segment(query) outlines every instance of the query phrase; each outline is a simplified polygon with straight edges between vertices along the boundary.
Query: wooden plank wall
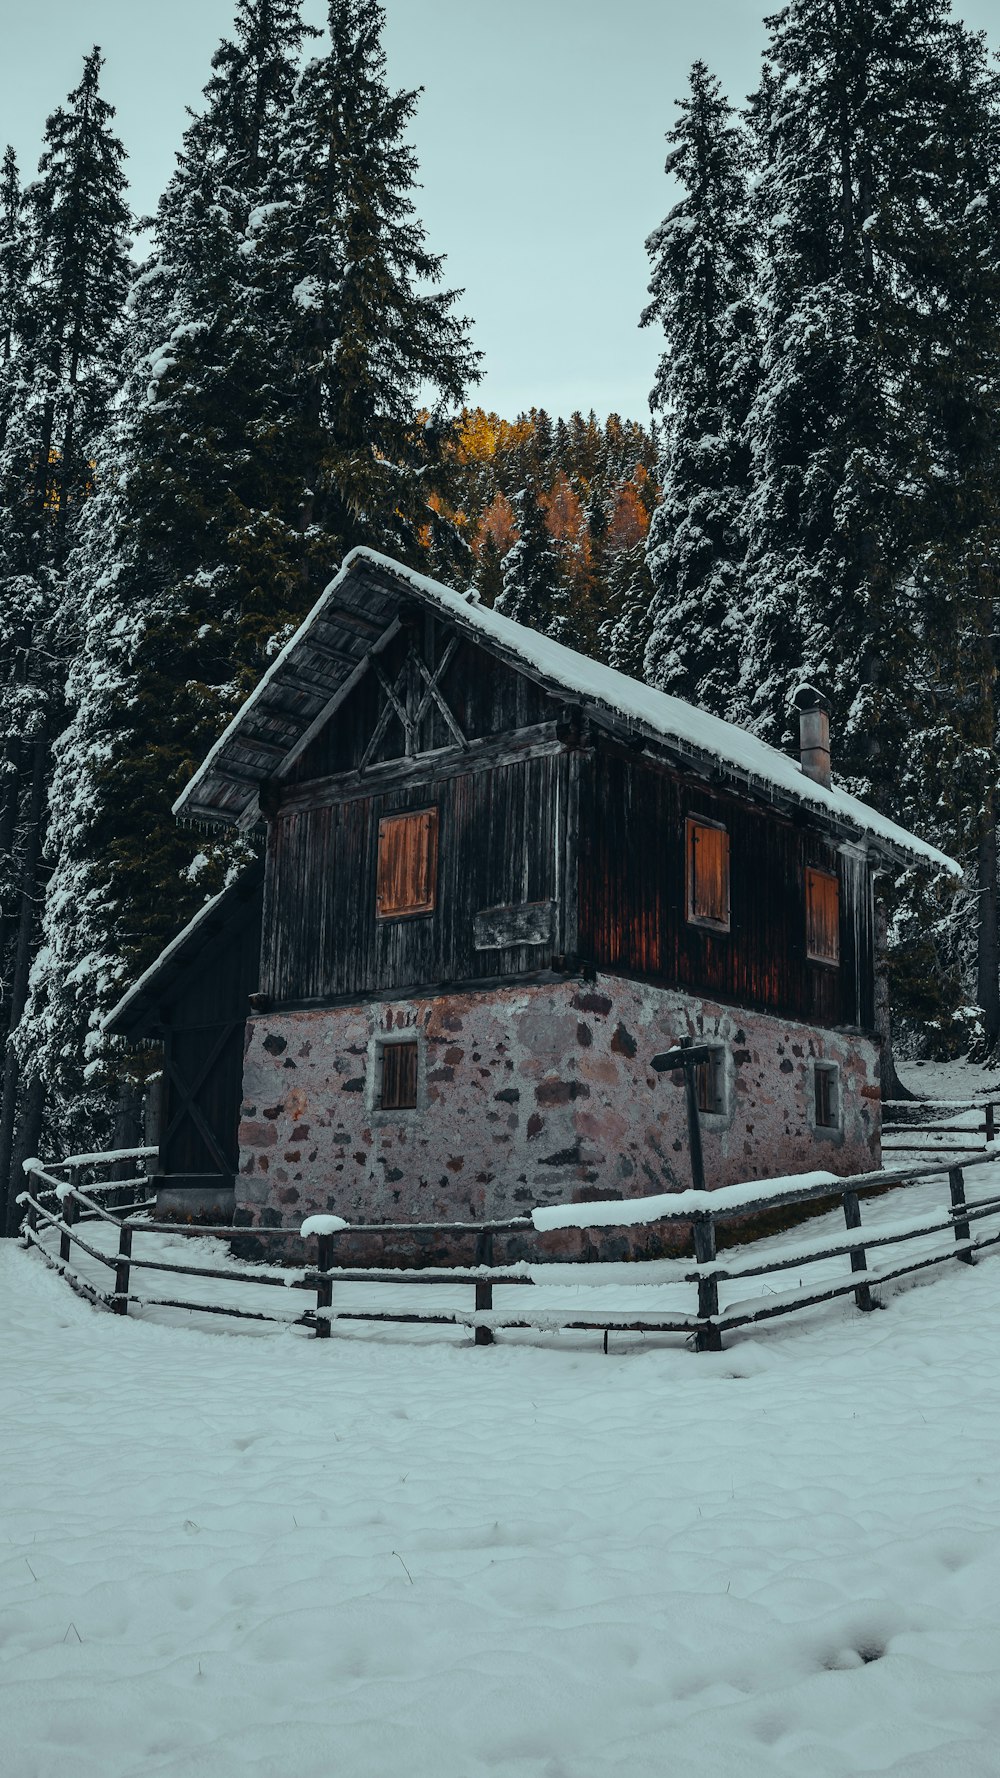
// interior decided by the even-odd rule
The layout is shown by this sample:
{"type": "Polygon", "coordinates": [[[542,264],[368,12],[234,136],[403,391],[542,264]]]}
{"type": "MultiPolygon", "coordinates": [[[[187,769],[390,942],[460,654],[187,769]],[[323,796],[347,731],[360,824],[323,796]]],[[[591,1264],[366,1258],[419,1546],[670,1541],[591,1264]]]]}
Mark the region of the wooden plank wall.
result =
{"type": "MultiPolygon", "coordinates": [[[[806,824],[637,756],[601,733],[580,751],[489,766],[366,794],[363,779],[340,802],[330,777],[357,772],[386,701],[377,677],[370,672],[300,760],[290,789],[295,806],[279,808],[272,823],[260,989],[278,1003],[310,1001],[526,973],[569,953],[606,968],[820,1024],[872,1027],[871,876],[863,858],[845,855],[806,824]],[[381,816],[432,806],[439,810],[438,906],[428,915],[376,920],[377,831],[381,816]],[[685,900],[685,820],[690,814],[725,823],[731,839],[732,924],[728,935],[689,924],[685,900]],[[841,886],[841,961],[838,968],[806,959],[805,867],[839,871],[841,886]],[[551,942],[485,951],[474,948],[476,915],[485,910],[550,901],[556,906],[551,942]],[[579,780],[579,868],[574,864],[571,783],[579,780]]],[[[461,641],[440,679],[440,690],[467,740],[474,742],[569,718],[568,708],[474,643],[461,641]]],[[[428,614],[408,623],[378,658],[383,676],[397,684],[413,647],[433,673],[451,639],[447,628],[428,614]]],[[[440,713],[429,705],[419,739],[420,752],[456,745],[440,713]]],[[[402,760],[405,737],[393,716],[369,765],[402,760]]],[[[423,690],[412,684],[409,708],[423,690]]]]}
{"type": "Polygon", "coordinates": [[[870,872],[860,856],[840,855],[832,842],[778,814],[604,745],[587,758],[581,788],[580,948],[596,965],[820,1024],[873,1027],[870,872]],[[689,814],[724,823],[730,835],[731,931],[724,934],[694,925],[686,919],[685,822],[689,814]],[[835,968],[806,958],[805,867],[839,871],[841,964],[835,968]]]}
{"type": "Polygon", "coordinates": [[[502,905],[559,900],[561,814],[570,770],[566,753],[532,759],[323,806],[280,812],[272,825],[270,905],[262,959],[262,991],[278,1001],[307,1000],[520,973],[549,966],[562,945],[558,919],[550,943],[479,951],[474,946],[475,913],[502,905]],[[376,919],[377,835],[381,816],[431,806],[439,809],[437,905],[432,913],[385,920],[376,919]]]}
{"type": "MultiPolygon", "coordinates": [[[[241,1097],[245,1022],[249,1008],[249,995],[258,988],[262,895],[261,888],[233,911],[223,931],[209,940],[178,979],[162,1008],[165,1072],[163,1131],[169,1130],[176,1111],[183,1108],[183,1097],[171,1073],[174,1069],[187,1084],[194,1084],[212,1057],[207,1073],[194,1094],[195,1103],[234,1173],[238,1164],[237,1135],[241,1097]]],[[[161,1149],[159,1168],[170,1175],[215,1173],[219,1167],[193,1117],[184,1113],[161,1149]]]]}

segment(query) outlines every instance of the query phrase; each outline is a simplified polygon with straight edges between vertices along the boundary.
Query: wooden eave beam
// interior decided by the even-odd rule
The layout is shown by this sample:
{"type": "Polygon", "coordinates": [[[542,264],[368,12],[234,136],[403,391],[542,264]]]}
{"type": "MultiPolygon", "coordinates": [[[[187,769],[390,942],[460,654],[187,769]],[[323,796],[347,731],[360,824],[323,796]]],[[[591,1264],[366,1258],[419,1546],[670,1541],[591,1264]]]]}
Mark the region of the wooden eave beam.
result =
{"type": "Polygon", "coordinates": [[[233,747],[241,747],[250,752],[261,752],[276,760],[282,760],[287,752],[289,742],[282,743],[245,730],[233,737],[233,747]]]}
{"type": "Polygon", "coordinates": [[[330,695],[299,738],[287,752],[275,775],[280,779],[287,778],[303,754],[367,672],[372,659],[382,652],[399,632],[401,626],[397,617],[382,632],[340,686],[330,695]]]}
{"type": "Polygon", "coordinates": [[[566,752],[567,744],[557,733],[557,723],[549,722],[495,736],[490,736],[411,756],[404,756],[327,777],[310,780],[290,788],[282,800],[282,809],[295,809],[356,800],[377,790],[384,791],[439,778],[449,778],[473,771],[566,752]]]}

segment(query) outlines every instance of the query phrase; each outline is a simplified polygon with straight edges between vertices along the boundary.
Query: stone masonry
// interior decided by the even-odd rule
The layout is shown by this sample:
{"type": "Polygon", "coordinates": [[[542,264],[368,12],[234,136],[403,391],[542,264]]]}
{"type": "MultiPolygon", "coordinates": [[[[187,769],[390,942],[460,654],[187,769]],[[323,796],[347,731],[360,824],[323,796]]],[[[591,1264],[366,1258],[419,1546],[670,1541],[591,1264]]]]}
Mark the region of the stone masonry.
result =
{"type": "MultiPolygon", "coordinates": [[[[712,1186],[821,1168],[845,1175],[878,1167],[880,1155],[878,1051],[870,1039],[810,1027],[614,977],[601,976],[592,984],[577,980],[257,1016],[248,1025],[236,1214],[250,1226],[294,1225],[310,1213],[335,1212],[351,1222],[460,1221],[523,1215],[535,1205],[682,1190],[690,1184],[684,1091],[680,1075],[654,1075],[648,1060],[685,1034],[720,1044],[725,1109],[702,1117],[706,1180],[712,1186]],[[378,1110],[382,1046],[403,1039],[418,1041],[418,1104],[415,1110],[378,1110]],[[813,1066],[837,1063],[839,1128],[815,1128],[813,1066]]],[[[648,1236],[620,1237],[609,1231],[599,1239],[602,1255],[649,1249],[648,1236]]],[[[561,1251],[597,1252],[590,1237],[564,1238],[561,1251]]]]}

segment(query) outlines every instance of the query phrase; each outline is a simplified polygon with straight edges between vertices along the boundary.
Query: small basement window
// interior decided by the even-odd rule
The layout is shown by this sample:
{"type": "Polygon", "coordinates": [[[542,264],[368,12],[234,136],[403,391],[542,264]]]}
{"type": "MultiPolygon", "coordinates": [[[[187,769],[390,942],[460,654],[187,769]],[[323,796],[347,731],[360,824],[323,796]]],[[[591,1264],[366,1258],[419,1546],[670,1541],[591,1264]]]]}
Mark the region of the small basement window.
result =
{"type": "Polygon", "coordinates": [[[703,1114],[723,1114],[726,1108],[725,1077],[725,1051],[721,1048],[713,1048],[708,1059],[695,1067],[694,1074],[698,1110],[703,1114]]]}
{"type": "Polygon", "coordinates": [[[839,938],[839,882],[836,874],[812,868],[806,868],[806,881],[807,956],[811,960],[838,965],[840,959],[839,938]]]}
{"type": "Polygon", "coordinates": [[[383,1043],[380,1052],[380,1073],[379,1108],[385,1110],[415,1109],[417,1105],[418,1069],[418,1045],[416,1040],[383,1043]]]}
{"type": "Polygon", "coordinates": [[[813,1066],[814,1098],[814,1121],[817,1129],[839,1129],[841,1116],[840,1093],[840,1072],[838,1064],[816,1062],[813,1066]]]}
{"type": "Polygon", "coordinates": [[[411,813],[382,817],[378,832],[377,918],[385,919],[432,912],[436,904],[438,841],[438,809],[432,808],[411,813]]]}
{"type": "Polygon", "coordinates": [[[687,917],[690,922],[704,924],[728,932],[730,925],[730,850],[729,835],[724,827],[690,817],[687,822],[687,917]]]}

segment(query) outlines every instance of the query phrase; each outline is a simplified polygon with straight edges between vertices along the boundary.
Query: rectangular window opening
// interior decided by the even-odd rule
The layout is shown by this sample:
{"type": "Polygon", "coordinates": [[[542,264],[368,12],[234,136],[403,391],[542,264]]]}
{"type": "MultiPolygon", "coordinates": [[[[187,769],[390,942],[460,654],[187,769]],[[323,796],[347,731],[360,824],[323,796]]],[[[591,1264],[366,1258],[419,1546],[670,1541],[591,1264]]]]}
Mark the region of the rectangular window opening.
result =
{"type": "Polygon", "coordinates": [[[838,965],[840,959],[839,936],[839,882],[837,876],[830,872],[807,867],[806,881],[807,956],[811,960],[838,965]]]}
{"type": "Polygon", "coordinates": [[[417,1105],[418,1069],[418,1045],[416,1040],[387,1043],[381,1046],[381,1069],[379,1103],[380,1109],[387,1110],[415,1109],[417,1105]]]}
{"type": "Polygon", "coordinates": [[[839,1070],[838,1065],[816,1063],[814,1067],[814,1114],[816,1128],[835,1129],[840,1126],[840,1103],[839,1070]]]}
{"type": "Polygon", "coordinates": [[[694,1071],[698,1110],[703,1114],[717,1115],[725,1112],[725,1076],[724,1051],[720,1048],[713,1050],[706,1061],[697,1065],[694,1071]]]}
{"type": "Polygon", "coordinates": [[[705,924],[728,932],[730,925],[730,851],[729,834],[725,828],[690,817],[687,822],[687,917],[690,922],[705,924]]]}
{"type": "Polygon", "coordinates": [[[438,809],[432,808],[404,814],[382,817],[378,829],[377,918],[386,919],[433,912],[436,904],[438,845],[438,809]]]}

